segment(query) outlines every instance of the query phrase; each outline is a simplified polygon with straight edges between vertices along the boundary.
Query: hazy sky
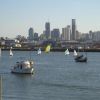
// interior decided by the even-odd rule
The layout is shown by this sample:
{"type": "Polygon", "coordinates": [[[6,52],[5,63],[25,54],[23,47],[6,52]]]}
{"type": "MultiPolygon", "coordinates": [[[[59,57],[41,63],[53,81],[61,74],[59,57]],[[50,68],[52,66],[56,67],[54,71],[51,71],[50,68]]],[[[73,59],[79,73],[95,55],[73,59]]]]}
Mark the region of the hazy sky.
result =
{"type": "Polygon", "coordinates": [[[45,27],[45,22],[49,21],[51,25],[51,29],[55,28],[59,28],[60,30],[64,27],[71,24],[71,19],[76,19],[77,29],[81,32],[87,32],[90,30],[97,31],[95,30],[100,30],[100,0],[0,0],[0,38],[1,36],[8,37],[15,37],[15,36],[20,34],[26,36],[28,35],[28,29],[31,27],[33,27],[35,32],[42,33],[45,27]]]}

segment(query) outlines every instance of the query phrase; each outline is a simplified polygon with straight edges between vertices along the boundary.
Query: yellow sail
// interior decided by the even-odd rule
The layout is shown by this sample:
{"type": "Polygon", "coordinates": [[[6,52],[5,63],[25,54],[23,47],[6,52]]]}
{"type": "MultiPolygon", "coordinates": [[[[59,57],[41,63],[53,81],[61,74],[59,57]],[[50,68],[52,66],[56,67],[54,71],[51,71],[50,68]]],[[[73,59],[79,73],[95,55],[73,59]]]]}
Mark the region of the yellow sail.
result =
{"type": "Polygon", "coordinates": [[[45,50],[46,53],[50,52],[51,45],[48,45],[45,50]]]}

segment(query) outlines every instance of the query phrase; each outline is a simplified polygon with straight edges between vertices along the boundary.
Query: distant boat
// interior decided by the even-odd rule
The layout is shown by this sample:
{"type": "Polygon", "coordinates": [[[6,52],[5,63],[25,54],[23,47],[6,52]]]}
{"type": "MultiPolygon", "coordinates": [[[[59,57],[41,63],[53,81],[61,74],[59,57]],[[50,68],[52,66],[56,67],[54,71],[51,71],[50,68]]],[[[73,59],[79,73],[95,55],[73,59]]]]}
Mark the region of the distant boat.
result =
{"type": "Polygon", "coordinates": [[[76,57],[75,55],[75,61],[78,62],[87,62],[87,55],[80,54],[78,53],[76,57]]]}
{"type": "Polygon", "coordinates": [[[75,49],[74,51],[74,56],[77,56],[78,55],[75,49]]]}
{"type": "Polygon", "coordinates": [[[10,51],[10,56],[13,56],[13,53],[11,48],[10,51]]]}
{"type": "Polygon", "coordinates": [[[87,62],[87,57],[82,55],[79,55],[75,57],[75,61],[78,62],[87,62]]]}
{"type": "Polygon", "coordinates": [[[69,55],[70,54],[68,49],[66,50],[65,51],[65,55],[69,55]]]}
{"type": "Polygon", "coordinates": [[[41,49],[39,47],[38,51],[38,55],[42,54],[41,53],[41,49]]]}
{"type": "Polygon", "coordinates": [[[1,47],[0,49],[0,57],[1,55],[1,47]]]}
{"type": "Polygon", "coordinates": [[[45,50],[46,53],[49,53],[51,48],[51,45],[48,45],[45,50]]]}

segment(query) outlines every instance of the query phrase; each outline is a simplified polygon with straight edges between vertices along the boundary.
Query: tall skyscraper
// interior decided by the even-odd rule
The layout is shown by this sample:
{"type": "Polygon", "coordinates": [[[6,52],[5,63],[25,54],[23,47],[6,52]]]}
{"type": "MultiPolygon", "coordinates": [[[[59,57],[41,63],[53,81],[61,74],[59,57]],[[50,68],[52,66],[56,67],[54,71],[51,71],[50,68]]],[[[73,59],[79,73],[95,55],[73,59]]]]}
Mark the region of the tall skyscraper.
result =
{"type": "Polygon", "coordinates": [[[46,39],[50,39],[51,38],[50,29],[50,24],[51,23],[47,22],[45,24],[45,33],[46,39]]]}
{"type": "Polygon", "coordinates": [[[72,40],[76,40],[76,20],[74,19],[72,19],[72,28],[71,32],[72,32],[71,36],[72,40]]]}
{"type": "Polygon", "coordinates": [[[62,28],[62,40],[67,40],[68,42],[71,38],[71,32],[70,25],[66,26],[68,27],[62,28]]]}
{"type": "Polygon", "coordinates": [[[29,41],[33,41],[34,39],[34,32],[33,28],[30,28],[29,31],[29,41]]]}
{"type": "Polygon", "coordinates": [[[66,29],[66,38],[68,41],[71,40],[71,29],[69,24],[66,29]]]}

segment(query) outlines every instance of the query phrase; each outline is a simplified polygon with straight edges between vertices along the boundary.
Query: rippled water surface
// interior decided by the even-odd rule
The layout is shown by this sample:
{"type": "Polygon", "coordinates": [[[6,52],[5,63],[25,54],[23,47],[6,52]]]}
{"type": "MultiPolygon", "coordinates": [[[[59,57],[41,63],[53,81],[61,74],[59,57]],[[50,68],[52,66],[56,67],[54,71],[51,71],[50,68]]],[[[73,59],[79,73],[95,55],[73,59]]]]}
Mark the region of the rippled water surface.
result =
{"type": "Polygon", "coordinates": [[[35,51],[30,52],[28,51],[13,51],[14,55],[13,57],[9,57],[9,51],[3,51],[1,56],[0,59],[0,74],[2,77],[2,100],[100,100],[100,53],[87,53],[88,58],[88,62],[86,63],[77,63],[75,62],[73,57],[73,53],[67,56],[65,56],[63,52],[51,52],[48,54],[42,53],[41,55],[37,55],[37,52],[35,51]],[[10,73],[11,66],[13,66],[16,62],[21,60],[24,59],[28,59],[31,58],[34,62],[34,74],[32,75],[22,75],[14,74],[10,73]]]}

